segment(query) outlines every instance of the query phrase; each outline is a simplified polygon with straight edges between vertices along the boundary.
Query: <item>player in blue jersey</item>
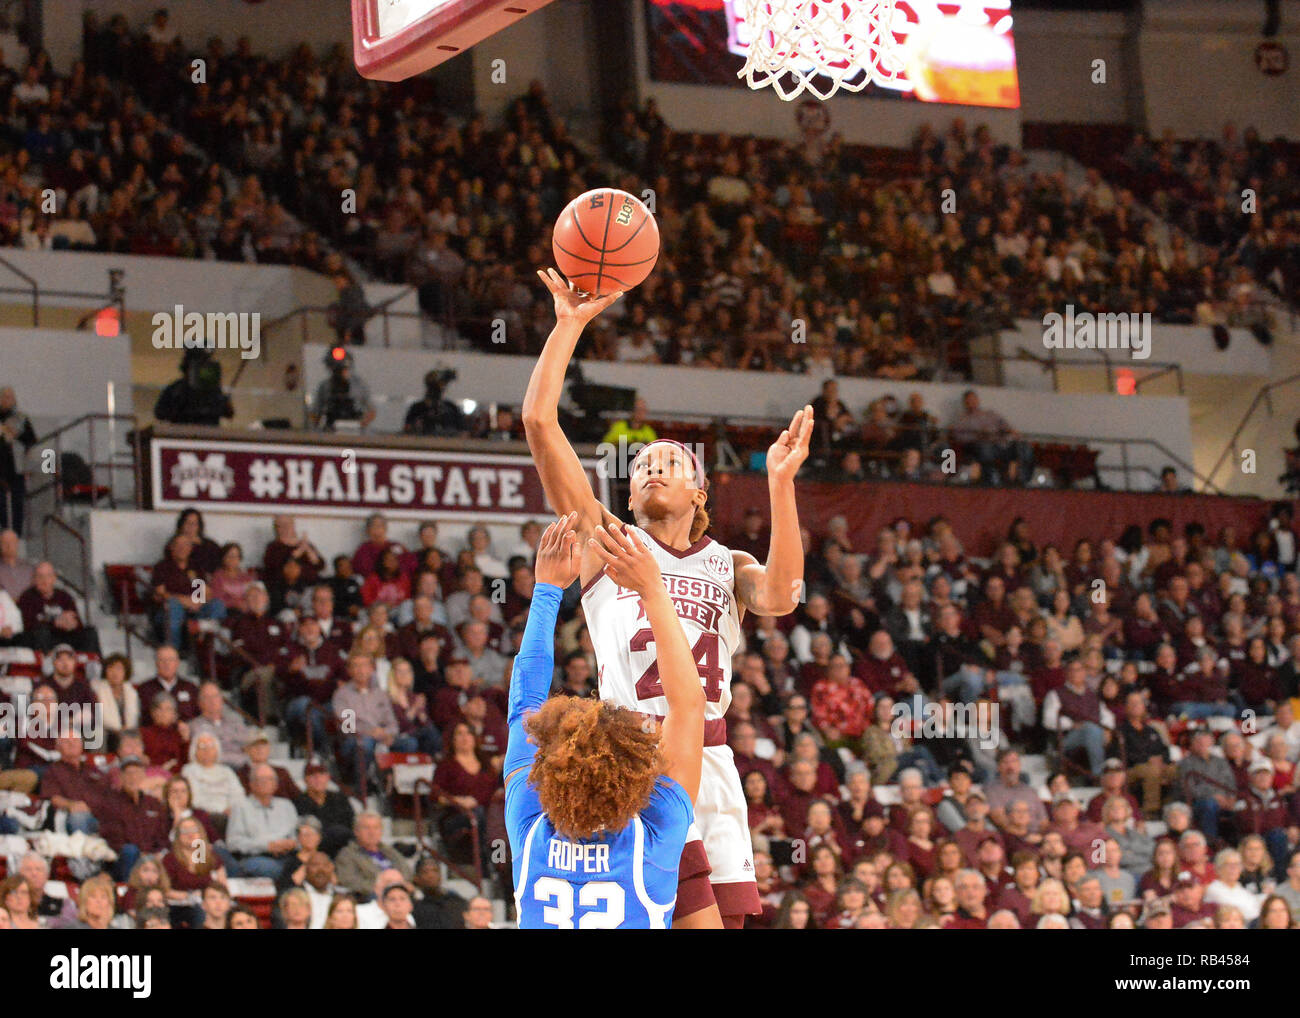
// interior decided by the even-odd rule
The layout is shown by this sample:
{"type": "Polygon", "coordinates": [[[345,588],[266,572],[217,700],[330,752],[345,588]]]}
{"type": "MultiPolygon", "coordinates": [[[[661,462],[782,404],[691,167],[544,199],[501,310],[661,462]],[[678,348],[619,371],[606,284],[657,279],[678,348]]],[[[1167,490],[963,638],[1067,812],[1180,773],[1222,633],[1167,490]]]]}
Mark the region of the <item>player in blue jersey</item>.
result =
{"type": "Polygon", "coordinates": [[[506,817],[513,859],[517,915],[521,929],[670,928],[680,859],[692,818],[702,767],[704,692],[694,658],[655,559],[639,540],[615,524],[595,528],[588,544],[614,583],[639,599],[652,631],[658,657],[652,668],[669,704],[662,722],[598,700],[548,696],[554,669],[554,635],[561,594],[578,576],[581,559],[575,511],[550,524],[539,543],[535,572],[536,582],[523,643],[512,669],[506,761],[506,817]]]}

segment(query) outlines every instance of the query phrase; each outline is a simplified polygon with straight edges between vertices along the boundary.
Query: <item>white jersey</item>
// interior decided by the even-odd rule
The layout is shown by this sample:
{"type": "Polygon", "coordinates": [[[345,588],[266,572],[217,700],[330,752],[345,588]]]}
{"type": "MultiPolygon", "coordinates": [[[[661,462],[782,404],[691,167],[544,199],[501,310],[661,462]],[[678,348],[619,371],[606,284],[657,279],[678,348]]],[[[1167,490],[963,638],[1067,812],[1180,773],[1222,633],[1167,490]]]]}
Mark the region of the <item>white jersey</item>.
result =
{"type": "MultiPolygon", "coordinates": [[[[666,547],[635,526],[628,525],[626,529],[638,536],[655,557],[693,653],[706,694],[705,721],[721,721],[731,701],[732,657],[740,645],[740,616],[734,593],[735,568],[732,551],[706,536],[683,552],[666,547]]],[[[661,718],[668,709],[658,677],[657,656],[652,630],[635,592],[619,586],[601,572],[583,589],[582,604],[597,660],[600,699],[661,718]]]]}

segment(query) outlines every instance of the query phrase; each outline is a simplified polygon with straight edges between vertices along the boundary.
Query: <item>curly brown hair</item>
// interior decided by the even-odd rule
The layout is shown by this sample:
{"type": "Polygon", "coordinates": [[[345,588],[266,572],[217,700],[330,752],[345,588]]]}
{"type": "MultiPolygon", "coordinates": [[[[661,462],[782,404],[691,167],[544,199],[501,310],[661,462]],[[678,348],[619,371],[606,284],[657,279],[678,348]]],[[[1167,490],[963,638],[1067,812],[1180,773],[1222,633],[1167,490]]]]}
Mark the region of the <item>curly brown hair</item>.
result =
{"type": "Polygon", "coordinates": [[[604,831],[619,832],[647,805],[657,779],[663,770],[658,727],[638,713],[596,700],[558,697],[549,700],[525,721],[525,727],[537,750],[529,775],[544,810],[559,834],[574,840],[586,840],[604,831]]]}

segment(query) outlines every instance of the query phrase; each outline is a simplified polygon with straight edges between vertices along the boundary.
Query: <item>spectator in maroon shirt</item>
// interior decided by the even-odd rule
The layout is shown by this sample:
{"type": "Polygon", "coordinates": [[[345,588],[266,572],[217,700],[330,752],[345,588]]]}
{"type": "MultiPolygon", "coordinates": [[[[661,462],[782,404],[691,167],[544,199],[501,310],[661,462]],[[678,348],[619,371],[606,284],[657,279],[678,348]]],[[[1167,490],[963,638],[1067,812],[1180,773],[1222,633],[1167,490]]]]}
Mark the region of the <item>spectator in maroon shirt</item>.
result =
{"type": "Polygon", "coordinates": [[[985,583],[983,588],[984,598],[974,608],[971,613],[971,621],[981,639],[999,648],[1005,642],[1006,632],[1017,622],[1014,613],[1006,602],[1006,586],[999,576],[991,576],[985,583]]]}
{"type": "Polygon", "coordinates": [[[482,692],[471,692],[462,709],[464,719],[478,743],[481,752],[497,767],[502,765],[508,737],[508,729],[504,717],[494,703],[482,692]]]}
{"type": "Polygon", "coordinates": [[[1234,809],[1234,823],[1237,835],[1257,834],[1263,837],[1274,862],[1277,872],[1285,872],[1292,849],[1288,840],[1288,827],[1291,823],[1286,801],[1273,787],[1274,767],[1268,758],[1260,756],[1249,765],[1249,785],[1234,809]]]}
{"type": "Polygon", "coordinates": [[[729,545],[734,549],[748,552],[760,561],[765,561],[768,549],[768,532],[763,512],[755,507],[750,507],[745,510],[742,520],[740,532],[730,540],[729,545]]]}
{"type": "Polygon", "coordinates": [[[435,771],[434,781],[443,801],[455,804],[459,810],[445,810],[438,824],[445,843],[461,853],[465,851],[470,828],[469,815],[476,817],[480,836],[480,851],[485,869],[492,868],[490,837],[487,836],[489,808],[504,795],[500,771],[483,758],[474,734],[466,723],[461,722],[452,726],[445,739],[449,750],[435,771]]]}
{"type": "Polygon", "coordinates": [[[1197,656],[1197,662],[1185,671],[1180,685],[1179,698],[1173,708],[1175,712],[1196,720],[1212,717],[1235,718],[1239,709],[1230,701],[1229,696],[1226,662],[1221,659],[1214,648],[1207,646],[1201,648],[1197,656]]]}
{"type": "Polygon", "coordinates": [[[77,661],[76,654],[72,647],[66,643],[55,646],[52,656],[52,669],[48,682],[55,692],[60,705],[77,705],[84,712],[83,717],[88,719],[93,716],[93,712],[97,703],[97,697],[88,681],[83,677],[77,675],[77,661]]]}
{"type": "Polygon", "coordinates": [[[813,921],[819,928],[828,920],[834,909],[842,873],[839,857],[834,852],[829,845],[821,844],[809,850],[807,867],[810,877],[801,889],[812,911],[813,921]]]}
{"type": "Polygon", "coordinates": [[[839,797],[839,778],[828,759],[829,754],[825,753],[814,735],[804,732],[796,737],[788,758],[787,773],[790,765],[801,760],[810,762],[816,767],[817,773],[815,790],[818,795],[835,799],[839,797]]]}
{"type": "Polygon", "coordinates": [[[166,808],[161,801],[144,793],[141,788],[145,773],[145,762],[136,756],[121,760],[122,789],[105,793],[96,809],[101,835],[118,856],[113,872],[119,881],[125,881],[142,854],[155,854],[166,850],[169,830],[166,808]]]}
{"type": "Polygon", "coordinates": [[[961,848],[965,864],[969,866],[977,866],[979,847],[990,837],[1001,846],[1002,840],[989,818],[989,806],[982,791],[974,790],[968,795],[964,809],[965,825],[953,832],[952,837],[961,848]]]}
{"type": "Polygon", "coordinates": [[[817,790],[818,769],[815,762],[802,759],[791,762],[786,771],[786,786],[780,799],[780,807],[786,831],[800,831],[804,828],[809,805],[822,797],[817,790]]]}
{"type": "Polygon", "coordinates": [[[759,843],[766,844],[768,839],[783,839],[786,833],[784,819],[776,805],[767,780],[760,770],[747,770],[743,772],[742,785],[746,797],[747,809],[747,821],[752,837],[756,839],[763,839],[759,843]]]}
{"type": "Polygon", "coordinates": [[[1036,855],[1028,850],[1014,853],[1011,860],[1013,878],[1011,882],[1003,885],[996,895],[994,907],[999,910],[1007,909],[1013,912],[1024,929],[1032,926],[1036,918],[1032,911],[1032,900],[1041,876],[1036,855]]]}
{"type": "Polygon", "coordinates": [[[305,615],[299,622],[296,641],[288,646],[282,658],[282,683],[287,702],[284,713],[287,721],[296,728],[304,730],[310,722],[314,749],[321,753],[330,744],[326,724],[331,700],[337,688],[346,678],[344,652],[337,646],[323,637],[319,619],[313,615],[305,615]],[[313,705],[322,709],[312,711],[313,705]]]}
{"type": "Polygon", "coordinates": [[[842,869],[848,856],[845,844],[837,823],[838,818],[830,803],[824,800],[816,800],[809,805],[801,837],[809,850],[823,843],[832,849],[842,869]]]}
{"type": "Polygon", "coordinates": [[[1065,685],[1066,671],[1063,661],[1063,650],[1059,640],[1049,639],[1043,643],[1043,663],[1031,673],[1029,680],[1031,691],[1037,704],[1041,705],[1048,693],[1065,685]]]}
{"type": "Polygon", "coordinates": [[[221,546],[206,535],[204,518],[198,509],[191,507],[182,510],[178,517],[174,534],[186,537],[191,542],[192,548],[190,559],[192,565],[203,573],[210,575],[221,566],[221,546]]]}
{"type": "Polygon", "coordinates": [[[1123,630],[1126,653],[1131,657],[1135,656],[1143,660],[1152,660],[1158,647],[1169,640],[1169,633],[1156,610],[1150,594],[1142,593],[1136,599],[1131,613],[1125,617],[1123,630]]]}
{"type": "MultiPolygon", "coordinates": [[[[435,521],[426,521],[420,524],[417,534],[418,546],[404,555],[401,564],[402,570],[412,576],[426,565],[429,552],[436,552],[440,560],[447,561],[448,555],[438,544],[439,529],[435,521]]],[[[526,523],[520,531],[526,531],[530,524],[526,523]]]]}
{"type": "Polygon", "coordinates": [[[784,781],[773,761],[779,762],[783,757],[779,749],[771,760],[756,756],[756,745],[758,737],[756,726],[748,721],[741,720],[734,724],[728,723],[729,744],[738,773],[744,774],[755,769],[763,774],[767,786],[775,798],[780,796],[784,781]]]}
{"type": "Polygon", "coordinates": [[[1141,805],[1136,798],[1127,791],[1129,776],[1124,764],[1117,758],[1107,758],[1103,765],[1099,792],[1089,802],[1085,814],[1086,820],[1095,823],[1102,823],[1104,806],[1111,796],[1120,796],[1128,802],[1140,828],[1143,814],[1141,805]]]}
{"type": "Polygon", "coordinates": [[[906,858],[921,879],[927,878],[935,871],[937,843],[932,839],[936,826],[933,811],[923,806],[912,811],[908,819],[906,853],[906,858]]]}
{"type": "Polygon", "coordinates": [[[141,727],[140,732],[148,762],[151,766],[164,768],[174,776],[188,760],[189,728],[179,720],[175,698],[160,692],[148,705],[150,724],[141,727]]]}
{"type": "Polygon", "coordinates": [[[897,651],[892,636],[885,629],[878,629],[870,638],[868,652],[859,659],[854,672],[874,694],[884,693],[898,700],[920,693],[920,685],[901,654],[897,651]]]}
{"type": "Polygon", "coordinates": [[[985,878],[975,869],[963,869],[958,873],[954,882],[958,906],[947,928],[952,929],[986,929],[989,914],[986,902],[988,894],[985,878]]]}
{"type": "Polygon", "coordinates": [[[191,561],[193,545],[189,538],[182,534],[176,534],[168,543],[164,556],[154,567],[150,581],[155,604],[154,622],[167,645],[181,648],[185,623],[190,619],[225,619],[226,607],[220,600],[208,600],[206,589],[207,573],[191,561]]]}
{"type": "Polygon", "coordinates": [[[1087,858],[1091,852],[1094,840],[1104,840],[1106,836],[1104,828],[1099,824],[1081,820],[1079,803],[1069,793],[1061,793],[1056,796],[1053,802],[1051,831],[1058,833],[1069,850],[1080,854],[1087,858]]]}
{"type": "Polygon", "coordinates": [[[55,744],[60,758],[45,768],[40,780],[40,796],[49,801],[54,808],[66,811],[66,828],[69,833],[83,832],[89,834],[97,833],[99,825],[95,815],[102,797],[109,789],[102,776],[85,758],[83,742],[79,735],[69,734],[57,739],[55,744]]]}
{"type": "MultiPolygon", "coordinates": [[[[35,792],[41,776],[50,764],[60,759],[55,737],[51,734],[33,735],[34,726],[17,733],[12,769],[0,772],[0,790],[10,790],[30,795],[35,792]]],[[[27,705],[27,715],[34,723],[39,716],[47,733],[56,731],[58,723],[58,696],[52,686],[42,681],[33,691],[27,705]]]]}
{"type": "Polygon", "coordinates": [[[452,634],[446,627],[434,621],[434,601],[430,596],[419,595],[412,600],[412,621],[397,630],[398,651],[399,655],[414,661],[420,656],[420,644],[427,635],[438,638],[440,650],[444,648],[450,649],[452,645],[452,634]]]}
{"type": "Polygon", "coordinates": [[[199,714],[199,690],[197,684],[180,676],[180,655],[174,646],[163,645],[155,653],[155,676],[140,685],[138,693],[142,707],[147,708],[159,693],[168,693],[176,702],[179,721],[190,722],[199,714]]]}
{"type": "Polygon", "coordinates": [[[471,690],[476,688],[468,658],[461,654],[457,653],[452,655],[445,669],[444,686],[436,692],[430,713],[434,723],[445,733],[452,725],[464,720],[463,706],[471,690]]]}
{"type": "Polygon", "coordinates": [[[355,636],[354,626],[342,608],[333,588],[328,583],[317,583],[311,591],[309,608],[302,614],[310,614],[318,620],[323,638],[340,647],[350,646],[355,636]]]}
{"type": "Polygon", "coordinates": [[[367,540],[360,545],[352,556],[352,564],[355,571],[359,576],[368,577],[376,570],[382,553],[389,549],[395,550],[399,565],[407,550],[399,543],[388,540],[388,524],[382,513],[374,513],[366,519],[367,540]]]}
{"type": "Polygon", "coordinates": [[[253,691],[252,700],[260,717],[268,719],[278,716],[278,699],[275,688],[275,676],[283,663],[287,633],[284,626],[279,620],[268,615],[269,596],[262,582],[254,582],[248,589],[245,597],[247,610],[238,615],[231,626],[231,643],[242,653],[234,658],[233,672],[246,701],[248,692],[253,691]]]}
{"type": "Polygon", "coordinates": [[[835,643],[829,633],[819,632],[812,635],[809,643],[811,659],[799,666],[799,672],[796,688],[803,695],[810,695],[816,684],[826,678],[835,643]]]}
{"type": "Polygon", "coordinates": [[[274,516],[273,525],[275,538],[265,546],[263,558],[263,576],[279,575],[285,561],[291,557],[298,560],[304,582],[311,584],[316,582],[324,565],[324,559],[305,534],[298,535],[293,517],[285,515],[274,516]]]}
{"type": "Polygon", "coordinates": [[[33,571],[32,584],[17,597],[17,606],[23,617],[23,631],[22,638],[27,645],[39,651],[47,652],[57,644],[68,644],[83,653],[99,653],[99,644],[96,630],[83,625],[74,599],[65,591],[56,586],[56,571],[50,562],[39,562],[33,571]]]}
{"type": "Polygon", "coordinates": [[[1174,885],[1171,908],[1173,929],[1181,929],[1191,927],[1208,928],[1216,910],[1216,906],[1204,903],[1203,898],[1205,887],[1192,873],[1184,870],[1179,873],[1174,885]]]}
{"type": "Polygon", "coordinates": [[[1257,713],[1272,713],[1282,696],[1276,670],[1267,663],[1268,645],[1264,636],[1256,636],[1249,641],[1245,659],[1234,663],[1231,670],[1231,679],[1246,706],[1257,713]]]}

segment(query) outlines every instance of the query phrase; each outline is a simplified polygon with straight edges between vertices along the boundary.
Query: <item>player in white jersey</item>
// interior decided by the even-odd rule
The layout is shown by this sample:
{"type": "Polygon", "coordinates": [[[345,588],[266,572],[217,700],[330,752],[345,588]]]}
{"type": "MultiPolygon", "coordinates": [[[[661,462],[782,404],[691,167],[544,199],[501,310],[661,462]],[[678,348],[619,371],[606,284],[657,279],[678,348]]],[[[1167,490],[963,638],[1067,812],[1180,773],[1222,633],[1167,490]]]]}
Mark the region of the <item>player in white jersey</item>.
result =
{"type": "MultiPolygon", "coordinates": [[[[696,658],[706,693],[705,753],[696,817],[697,840],[689,840],[680,867],[675,927],[741,927],[745,914],[759,912],[744,796],[726,740],[724,715],[730,700],[731,656],[737,649],[744,611],[765,615],[788,615],[800,600],[804,563],[794,493],[794,476],[807,456],[813,423],[812,407],[805,406],[767,452],[767,469],[771,502],[771,539],[765,565],[743,552],[729,550],[706,537],[708,480],[697,457],[679,443],[663,440],[644,446],[632,462],[628,507],[639,532],[654,550],[696,658]]],[[[586,545],[596,527],[619,522],[596,498],[578,458],[559,425],[557,410],[568,365],[584,326],[622,294],[593,299],[572,289],[555,271],[538,272],[554,296],[557,322],[532,374],[522,409],[527,438],[549,502],[556,513],[578,512],[577,530],[586,545]]],[[[608,577],[601,579],[602,561],[589,547],[582,563],[583,606],[599,664],[601,697],[627,707],[662,716],[664,706],[656,687],[654,646],[645,627],[638,623],[635,596],[619,591],[608,577]]]]}

